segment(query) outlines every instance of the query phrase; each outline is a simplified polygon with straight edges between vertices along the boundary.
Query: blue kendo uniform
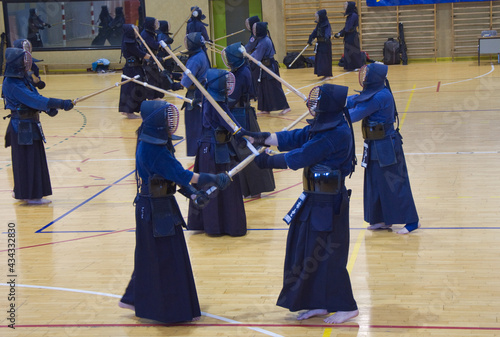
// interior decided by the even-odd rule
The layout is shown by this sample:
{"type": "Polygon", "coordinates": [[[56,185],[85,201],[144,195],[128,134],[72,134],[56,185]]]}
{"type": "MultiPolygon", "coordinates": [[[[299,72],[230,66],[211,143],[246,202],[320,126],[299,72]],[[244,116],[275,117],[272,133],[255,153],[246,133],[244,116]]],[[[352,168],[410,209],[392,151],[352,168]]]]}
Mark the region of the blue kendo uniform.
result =
{"type": "MultiPolygon", "coordinates": [[[[180,81],[182,77],[182,73],[174,73],[175,66],[176,64],[173,58],[163,61],[163,58],[169,55],[167,51],[162,48],[160,48],[158,52],[157,57],[162,64],[164,68],[167,72],[162,77],[162,88],[166,90],[172,90],[174,91],[182,89],[181,84],[173,81],[180,81]],[[166,76],[170,76],[170,80],[164,77],[166,76]]],[[[170,35],[173,35],[169,32],[170,26],[168,22],[169,21],[161,20],[159,22],[159,29],[157,32],[157,41],[164,41],[169,48],[171,48],[171,45],[174,41],[170,35]]]]}
{"type": "Polygon", "coordinates": [[[190,259],[182,228],[185,222],[175,198],[176,185],[189,187],[194,172],[184,169],[174,155],[174,149],[166,127],[167,114],[166,110],[169,105],[166,101],[144,101],[141,106],[141,114],[143,122],[138,132],[138,140],[136,152],[136,176],[138,189],[135,201],[136,227],[136,243],[133,274],[121,302],[135,306],[136,316],[166,323],[189,321],[201,315],[190,259]]]}
{"type": "Polygon", "coordinates": [[[251,34],[248,42],[245,46],[245,50],[249,53],[251,54],[254,50],[257,43],[257,39],[256,38],[253,34],[253,30],[252,28],[255,23],[260,22],[260,20],[258,16],[253,16],[246,19],[246,22],[248,26],[247,28],[248,28],[251,34]]]}
{"type": "MultiPolygon", "coordinates": [[[[171,45],[174,41],[171,35],[173,35],[169,32],[170,26],[167,20],[159,20],[159,29],[157,32],[157,41],[164,41],[169,48],[171,48],[171,45]]],[[[163,62],[163,66],[172,73],[175,63],[175,62],[172,58],[163,62]]],[[[161,47],[157,55],[160,61],[165,57],[170,55],[161,47]]]]}
{"type": "Polygon", "coordinates": [[[36,48],[43,47],[43,42],[41,38],[40,31],[46,28],[51,28],[51,25],[44,22],[39,15],[37,15],[35,8],[30,8],[29,10],[28,27],[27,38],[30,42],[32,46],[36,48]]]}
{"type": "Polygon", "coordinates": [[[308,44],[312,45],[312,40],[317,39],[317,43],[315,53],[314,74],[321,76],[332,76],[332,59],[331,36],[331,27],[328,19],[326,10],[322,9],[317,12],[319,19],[315,28],[309,37],[308,44]]]}
{"type": "Polygon", "coordinates": [[[39,116],[42,110],[52,117],[58,113],[57,109],[69,110],[73,108],[72,100],[63,100],[41,96],[27,77],[24,61],[25,50],[16,48],[6,48],[6,64],[2,89],[6,109],[11,109],[10,120],[5,137],[5,147],[11,146],[12,164],[14,183],[14,195],[15,199],[28,200],[40,199],[52,194],[51,186],[45,151],[43,143],[45,140],[39,116]]]}
{"type": "MultiPolygon", "coordinates": [[[[258,110],[270,112],[271,111],[283,110],[289,108],[287,101],[280,82],[256,65],[252,64],[253,69],[252,74],[258,98],[258,110]]],[[[257,43],[253,52],[251,55],[253,57],[271,70],[277,75],[279,76],[279,67],[278,62],[274,59],[275,51],[272,40],[267,35],[267,22],[258,22],[256,25],[256,31],[257,43]]]]}
{"type": "MultiPolygon", "coordinates": [[[[207,72],[210,67],[206,55],[201,48],[204,44],[200,33],[191,33],[186,36],[188,53],[190,54],[185,68],[189,69],[196,79],[203,85],[206,83],[206,76],[207,72]]],[[[183,107],[185,110],[184,119],[185,117],[185,128],[186,140],[187,156],[195,156],[198,148],[198,142],[202,135],[202,123],[203,115],[198,103],[192,105],[188,103],[184,103],[183,107]]],[[[202,92],[196,87],[188,76],[184,74],[180,84],[188,89],[186,94],[186,98],[195,99],[199,102],[202,102],[202,92]]]]}
{"type": "Polygon", "coordinates": [[[98,34],[93,40],[90,45],[104,45],[106,41],[108,39],[111,32],[111,28],[109,26],[113,19],[110,14],[107,6],[105,6],[107,5],[101,6],[101,11],[99,15],[98,23],[99,27],[98,30],[98,34]]]}
{"type": "MultiPolygon", "coordinates": [[[[203,230],[210,235],[220,235],[227,234],[231,236],[241,236],[247,233],[246,218],[241,188],[238,175],[232,176],[233,182],[225,191],[218,191],[208,206],[201,210],[196,209],[190,201],[188,220],[188,230],[203,230]]],[[[236,162],[235,152],[230,142],[234,130],[220,115],[208,100],[204,99],[203,106],[203,135],[200,140],[193,171],[198,172],[212,173],[229,172],[231,168],[235,166],[236,162]]],[[[211,69],[207,73],[207,91],[234,122],[239,125],[229,110],[226,103],[226,78],[227,70],[211,69]]]]}
{"type": "MultiPolygon", "coordinates": [[[[228,106],[231,112],[241,126],[245,129],[254,132],[260,132],[260,128],[254,108],[250,104],[250,99],[255,96],[251,74],[249,66],[240,50],[241,43],[236,43],[229,46],[225,49],[225,54],[232,72],[235,77],[235,86],[233,91],[228,98],[228,106]]],[[[252,162],[238,173],[242,191],[244,196],[258,196],[263,192],[269,192],[275,190],[275,183],[273,173],[271,169],[261,169],[253,162],[252,162]]],[[[250,156],[251,152],[247,147],[243,148],[234,146],[239,162],[250,156]]]]}
{"type": "Polygon", "coordinates": [[[283,286],[276,304],[292,311],[318,309],[323,309],[329,312],[357,310],[347,269],[349,246],[349,202],[351,191],[346,189],[344,182],[346,177],[353,172],[355,163],[354,146],[354,138],[351,127],[344,118],[343,110],[348,88],[343,86],[327,84],[321,86],[320,100],[317,105],[315,118],[308,121],[309,125],[304,128],[276,133],[279,150],[289,152],[272,156],[261,154],[255,160],[260,167],[303,169],[303,185],[304,191],[284,219],[289,225],[284,269],[283,286]]]}
{"type": "Polygon", "coordinates": [[[340,31],[336,37],[340,36],[344,37],[344,70],[352,70],[360,68],[364,65],[364,63],[360,48],[359,34],[357,28],[359,25],[359,17],[357,13],[356,2],[349,1],[344,15],[347,16],[344,28],[340,31]]]}
{"type": "Polygon", "coordinates": [[[411,230],[415,229],[419,219],[412,194],[402,144],[402,138],[398,129],[394,129],[396,114],[394,98],[389,88],[385,84],[388,67],[385,64],[369,64],[362,93],[348,97],[347,107],[353,123],[363,119],[363,129],[365,141],[365,151],[362,161],[366,163],[364,181],[364,220],[370,224],[384,223],[388,226],[395,224],[407,224],[411,230]]]}
{"type": "MultiPolygon", "coordinates": [[[[129,24],[124,24],[123,29],[122,54],[126,61],[125,65],[123,68],[123,74],[129,77],[140,75],[139,81],[148,81],[142,66],[144,57],[148,52],[141,46],[137,40],[134,32],[133,25],[129,24]]],[[[127,113],[139,112],[141,103],[147,98],[146,89],[141,85],[132,82],[128,82],[120,87],[120,92],[119,111],[127,113]]],[[[123,78],[122,81],[126,81],[123,78]]]]}
{"type": "MultiPolygon", "coordinates": [[[[153,17],[146,17],[145,19],[143,32],[141,32],[141,36],[146,44],[155,56],[161,48],[159,41],[157,38],[155,26],[157,20],[153,17]]],[[[148,81],[150,85],[162,88],[162,79],[160,71],[156,63],[152,57],[147,61],[147,62],[144,68],[148,81]]],[[[147,88],[146,93],[146,99],[164,98],[164,94],[158,91],[151,89],[147,88]]],[[[147,50],[146,46],[143,47],[147,50]]]]}
{"type": "MultiPolygon", "coordinates": [[[[200,32],[205,41],[210,41],[206,27],[209,25],[201,21],[207,17],[202,13],[202,11],[199,7],[191,8],[192,14],[191,18],[188,21],[186,27],[186,35],[191,33],[195,33],[200,32]]],[[[202,49],[207,57],[208,62],[210,63],[207,53],[207,48],[203,44],[202,49]]]]}
{"type": "Polygon", "coordinates": [[[122,37],[125,32],[123,28],[126,22],[124,13],[123,12],[123,7],[116,7],[115,10],[115,16],[109,24],[110,31],[108,39],[111,45],[119,45],[122,41],[122,37]]]}

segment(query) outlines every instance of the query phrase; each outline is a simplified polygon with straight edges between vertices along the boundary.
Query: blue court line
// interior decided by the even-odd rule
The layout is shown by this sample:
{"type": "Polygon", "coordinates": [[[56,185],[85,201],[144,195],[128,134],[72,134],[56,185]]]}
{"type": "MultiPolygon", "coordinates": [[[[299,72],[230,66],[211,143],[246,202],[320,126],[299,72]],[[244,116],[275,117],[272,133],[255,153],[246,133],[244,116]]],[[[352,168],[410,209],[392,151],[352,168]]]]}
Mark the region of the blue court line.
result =
{"type": "MultiPolygon", "coordinates": [[[[37,233],[71,233],[69,232],[75,233],[98,232],[102,232],[100,231],[73,231],[75,232],[69,231],[55,231],[41,232],[46,228],[47,228],[56,222],[60,220],[79,208],[81,207],[101,194],[110,188],[129,176],[134,173],[135,173],[135,169],[133,171],[129,173],[115,182],[111,184],[102,190],[80,204],[76,206],[69,211],[64,214],[51,222],[45,226],[34,232],[37,233]]],[[[185,138],[178,142],[179,143],[174,144],[174,147],[178,145],[180,143],[185,140],[185,138]]],[[[107,232],[108,231],[101,231],[103,232],[107,232]]],[[[114,231],[110,231],[108,232],[113,232],[114,231]]]]}
{"type": "Polygon", "coordinates": [[[48,224],[35,232],[36,233],[42,233],[42,231],[58,221],[62,219],[68,215],[84,205],[92,200],[98,196],[126,178],[132,174],[135,173],[135,169],[129,173],[115,182],[111,184],[102,190],[83,202],[73,208],[56,219],[52,221],[48,224]]]}

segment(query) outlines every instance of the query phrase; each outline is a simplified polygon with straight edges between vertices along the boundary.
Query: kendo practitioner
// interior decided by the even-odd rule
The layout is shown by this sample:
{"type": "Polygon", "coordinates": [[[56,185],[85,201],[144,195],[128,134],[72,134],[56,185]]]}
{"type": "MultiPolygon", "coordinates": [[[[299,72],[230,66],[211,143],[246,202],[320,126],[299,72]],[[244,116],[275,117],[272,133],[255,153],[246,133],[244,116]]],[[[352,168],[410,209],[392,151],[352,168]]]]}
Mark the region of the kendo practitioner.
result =
{"type": "Polygon", "coordinates": [[[183,168],[174,155],[174,147],[169,136],[171,132],[170,126],[174,124],[169,113],[169,103],[159,100],[143,101],[141,108],[142,124],[138,131],[138,138],[136,152],[136,170],[137,194],[135,199],[136,221],[136,243],[133,274],[128,286],[119,304],[120,307],[135,310],[136,316],[166,323],[171,323],[198,320],[201,314],[189,256],[182,228],[186,226],[175,197],[176,185],[181,186],[181,193],[192,200],[199,207],[204,207],[209,200],[205,192],[196,190],[191,184],[196,183],[200,186],[206,187],[215,186],[223,190],[230,182],[230,178],[225,174],[215,175],[194,173],[183,168]]]}
{"type": "MultiPolygon", "coordinates": [[[[161,48],[156,32],[159,27],[159,21],[153,17],[145,17],[144,28],[141,34],[142,38],[152,52],[156,56],[161,48]]],[[[162,73],[152,56],[144,66],[144,70],[148,80],[148,84],[169,90],[171,87],[165,88],[163,81],[167,82],[167,78],[170,78],[170,74],[166,71],[162,73]]],[[[146,88],[146,98],[151,100],[158,98],[163,98],[164,94],[158,91],[152,89],[146,88]]]]}
{"type": "Polygon", "coordinates": [[[314,119],[308,121],[309,125],[304,128],[270,134],[269,132],[257,133],[242,132],[252,137],[253,145],[276,145],[280,151],[290,151],[286,153],[270,156],[264,153],[254,159],[261,168],[291,169],[296,170],[303,167],[303,192],[293,207],[283,220],[290,225],[287,238],[283,286],[276,304],[292,311],[307,310],[298,315],[297,319],[302,320],[335,312],[335,314],[324,319],[326,323],[342,323],[358,315],[358,308],[353,296],[347,265],[349,246],[349,203],[351,191],[346,189],[344,181],[354,170],[355,160],[354,137],[347,113],[344,109],[348,88],[344,86],[325,84],[320,87],[319,99],[314,106],[314,119]]]}
{"type": "MultiPolygon", "coordinates": [[[[175,64],[175,60],[170,59],[163,61],[163,58],[169,55],[164,49],[160,47],[157,56],[164,68],[167,72],[166,75],[170,75],[170,80],[164,76],[162,78],[162,87],[167,90],[177,91],[183,88],[180,82],[174,82],[176,81],[180,81],[182,77],[181,73],[174,73],[175,64]]],[[[170,26],[169,22],[164,20],[159,20],[159,28],[157,32],[157,38],[158,42],[163,41],[166,43],[169,48],[171,48],[171,45],[174,41],[172,37],[171,38],[172,33],[170,33],[170,26]]],[[[184,138],[175,134],[171,136],[172,140],[181,140],[184,138]]]]}
{"type": "Polygon", "coordinates": [[[315,17],[316,27],[309,37],[308,44],[312,46],[312,42],[315,38],[317,41],[315,49],[314,72],[317,76],[323,76],[325,79],[332,76],[332,56],[331,33],[331,27],[328,19],[326,10],[323,9],[316,12],[315,17]]]}
{"type": "Polygon", "coordinates": [[[124,32],[123,27],[126,21],[125,20],[125,16],[123,12],[123,7],[116,7],[115,10],[115,16],[111,22],[109,24],[110,32],[109,37],[108,39],[111,45],[119,45],[122,41],[122,36],[124,32]]]}
{"type": "MultiPolygon", "coordinates": [[[[181,84],[173,81],[180,81],[182,77],[182,73],[174,73],[175,65],[175,61],[171,58],[167,60],[163,61],[163,58],[169,55],[164,49],[160,47],[157,56],[164,68],[170,74],[171,82],[170,80],[166,89],[174,91],[179,90],[183,88],[181,84]]],[[[170,26],[169,22],[164,20],[159,20],[159,28],[157,32],[157,42],[164,41],[170,49],[174,39],[169,35],[173,35],[170,32],[170,26]]]]}
{"type": "MultiPolygon", "coordinates": [[[[241,188],[238,175],[232,176],[233,182],[225,191],[216,191],[210,195],[211,201],[206,207],[200,210],[190,201],[188,217],[188,230],[204,230],[207,235],[219,235],[242,236],[246,234],[247,229],[245,212],[241,188]]],[[[236,159],[234,150],[231,144],[233,130],[219,114],[209,101],[204,98],[203,107],[203,135],[199,142],[199,146],[195,160],[193,171],[216,174],[229,171],[232,167],[236,166],[236,159]]],[[[226,103],[228,91],[227,77],[231,76],[228,71],[219,69],[209,69],[207,73],[207,81],[206,90],[235,123],[239,125],[229,110],[226,103]]]]}
{"type": "MultiPolygon", "coordinates": [[[[39,72],[39,68],[36,64],[36,62],[40,62],[41,60],[36,59],[32,57],[32,64],[31,68],[27,73],[27,77],[31,84],[35,86],[37,89],[41,89],[45,88],[46,84],[45,82],[41,80],[40,74],[39,72]]],[[[19,39],[14,41],[13,46],[15,48],[19,48],[27,51],[31,56],[32,52],[32,47],[30,42],[26,39],[19,39]]]]}
{"type": "MultiPolygon", "coordinates": [[[[272,111],[282,110],[279,115],[283,115],[291,111],[282,88],[281,83],[252,62],[252,76],[257,85],[256,89],[258,100],[258,106],[259,114],[268,114],[272,111]]],[[[257,43],[254,50],[250,55],[253,57],[271,70],[279,77],[279,67],[278,62],[273,58],[276,52],[272,41],[268,35],[267,22],[256,22],[253,27],[257,43]]]]}
{"type": "Polygon", "coordinates": [[[250,17],[245,20],[245,24],[246,28],[250,33],[251,34],[248,42],[245,46],[246,51],[251,54],[255,48],[256,44],[257,43],[256,38],[253,33],[253,25],[258,22],[260,22],[260,20],[258,16],[253,16],[251,17],[250,17]]]}
{"type": "Polygon", "coordinates": [[[106,40],[108,40],[111,32],[110,24],[113,19],[109,12],[108,6],[101,6],[101,11],[99,15],[98,22],[99,27],[98,30],[98,34],[91,43],[91,45],[97,45],[101,46],[105,44],[106,40]]]}
{"type": "MultiPolygon", "coordinates": [[[[172,33],[170,33],[170,23],[165,20],[159,20],[159,28],[157,32],[157,37],[158,41],[164,41],[169,47],[175,40],[171,37],[172,33]]],[[[173,71],[176,62],[172,59],[168,59],[170,60],[163,61],[163,66],[171,72],[173,71]]],[[[160,60],[169,55],[163,48],[160,48],[157,55],[160,60]]]]}
{"type": "Polygon", "coordinates": [[[399,131],[399,127],[393,128],[398,117],[394,99],[387,79],[388,65],[373,63],[361,70],[366,72],[363,83],[362,93],[348,97],[347,106],[353,122],[362,121],[362,132],[364,140],[363,167],[365,167],[364,180],[364,220],[368,223],[371,230],[389,228],[394,224],[407,224],[397,234],[406,234],[420,227],[419,219],[411,190],[409,178],[402,145],[402,137],[399,131]]]}
{"type": "Polygon", "coordinates": [[[11,147],[12,164],[14,183],[13,198],[24,201],[28,204],[46,204],[52,202],[44,197],[52,194],[50,178],[44,146],[45,139],[40,120],[40,115],[42,111],[53,117],[58,114],[58,109],[70,110],[74,107],[72,101],[53,98],[47,98],[39,94],[28,78],[28,72],[31,68],[31,56],[28,52],[18,48],[7,48],[5,53],[6,63],[2,91],[4,99],[5,109],[11,110],[10,118],[5,137],[5,147],[11,147]]]}
{"type": "Polygon", "coordinates": [[[38,14],[37,16],[36,8],[29,8],[28,30],[27,39],[30,41],[33,47],[43,47],[43,44],[40,33],[40,30],[44,30],[46,28],[51,28],[50,24],[44,22],[38,14]]]}
{"type": "MultiPolygon", "coordinates": [[[[202,126],[203,114],[200,105],[202,101],[202,94],[187,75],[182,76],[181,85],[187,89],[186,97],[193,100],[193,104],[184,103],[182,108],[185,109],[185,130],[186,140],[187,156],[196,156],[199,140],[202,136],[202,126]]],[[[205,53],[202,48],[206,42],[200,32],[187,34],[185,38],[185,46],[188,51],[189,58],[186,63],[186,67],[203,86],[206,82],[207,71],[211,67],[205,53]]]]}
{"type": "MultiPolygon", "coordinates": [[[[135,33],[133,24],[125,24],[123,27],[123,39],[121,47],[122,55],[125,58],[126,62],[123,68],[123,74],[127,76],[132,77],[139,75],[141,81],[148,82],[143,67],[143,60],[148,60],[150,56],[137,39],[135,33]]],[[[119,87],[120,91],[119,112],[123,115],[130,119],[140,118],[140,116],[133,113],[135,112],[139,112],[141,104],[147,97],[146,88],[143,86],[133,82],[129,82],[119,87]]]]}
{"type": "MultiPolygon", "coordinates": [[[[205,41],[210,43],[213,41],[209,38],[206,27],[209,25],[201,21],[207,17],[202,13],[201,7],[195,6],[190,8],[192,13],[191,17],[188,21],[186,27],[186,34],[194,33],[196,32],[200,32],[205,41]]],[[[208,58],[207,49],[205,45],[203,45],[202,48],[206,55],[210,65],[210,62],[208,58]]]]}
{"type": "MultiPolygon", "coordinates": [[[[242,46],[239,42],[229,46],[223,50],[228,63],[235,78],[235,86],[233,91],[228,98],[228,106],[232,114],[243,128],[249,131],[256,132],[260,132],[260,128],[256,116],[255,110],[250,104],[250,99],[254,98],[255,94],[251,75],[250,68],[239,48],[242,46]]],[[[259,198],[262,192],[269,192],[275,190],[275,183],[272,170],[268,169],[259,169],[255,163],[252,162],[238,173],[239,178],[243,195],[249,198],[259,198]]],[[[239,161],[246,159],[252,152],[246,147],[241,149],[238,145],[234,146],[239,161]]]]}
{"type": "Polygon", "coordinates": [[[344,70],[353,70],[361,68],[364,65],[363,58],[360,48],[359,34],[357,30],[359,25],[359,19],[355,2],[349,1],[344,4],[346,20],[344,28],[334,36],[335,38],[344,37],[344,70]]]}

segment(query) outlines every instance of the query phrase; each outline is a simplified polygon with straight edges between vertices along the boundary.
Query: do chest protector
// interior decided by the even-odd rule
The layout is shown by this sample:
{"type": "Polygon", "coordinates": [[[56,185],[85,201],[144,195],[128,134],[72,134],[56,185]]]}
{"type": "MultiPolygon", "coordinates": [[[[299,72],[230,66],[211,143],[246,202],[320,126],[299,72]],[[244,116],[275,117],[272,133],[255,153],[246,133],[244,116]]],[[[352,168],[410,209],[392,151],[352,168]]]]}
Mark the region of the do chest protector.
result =
{"type": "Polygon", "coordinates": [[[377,140],[384,139],[388,131],[393,129],[393,123],[387,123],[373,122],[368,120],[368,118],[364,118],[362,121],[362,135],[365,140],[377,140]]]}
{"type": "Polygon", "coordinates": [[[143,195],[148,196],[152,198],[160,198],[170,196],[176,193],[176,184],[173,182],[162,177],[158,175],[154,175],[151,177],[149,177],[147,184],[142,183],[141,185],[140,194],[143,195]]]}
{"type": "Polygon", "coordinates": [[[344,178],[343,178],[340,170],[334,170],[329,167],[322,165],[315,165],[311,167],[305,167],[303,173],[303,187],[304,191],[319,193],[330,194],[336,194],[340,193],[344,185],[344,178]]]}

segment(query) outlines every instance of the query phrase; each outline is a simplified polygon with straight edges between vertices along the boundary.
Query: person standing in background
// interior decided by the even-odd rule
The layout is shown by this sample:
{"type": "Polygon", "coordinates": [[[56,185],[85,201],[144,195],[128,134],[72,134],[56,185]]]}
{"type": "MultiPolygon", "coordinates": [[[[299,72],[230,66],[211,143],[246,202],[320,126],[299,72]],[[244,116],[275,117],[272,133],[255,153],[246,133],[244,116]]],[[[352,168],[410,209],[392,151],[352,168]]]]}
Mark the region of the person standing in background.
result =
{"type": "Polygon", "coordinates": [[[317,42],[315,49],[314,75],[323,76],[325,79],[332,76],[332,60],[331,29],[326,10],[323,9],[316,12],[315,17],[316,27],[309,37],[308,44],[312,46],[312,42],[315,38],[317,42]]]}
{"type": "MultiPolygon", "coordinates": [[[[123,68],[123,74],[130,77],[140,76],[140,80],[147,82],[145,73],[143,67],[143,60],[148,60],[150,56],[137,40],[134,30],[135,26],[130,24],[125,24],[123,27],[123,39],[121,48],[122,54],[126,61],[125,65],[123,68]]],[[[139,112],[141,104],[147,98],[144,86],[131,82],[125,84],[120,86],[120,91],[119,112],[124,116],[130,119],[136,119],[141,117],[133,113],[139,112]]]]}
{"type": "MultiPolygon", "coordinates": [[[[291,111],[280,82],[252,62],[252,76],[254,81],[257,85],[256,89],[258,100],[258,106],[259,114],[270,114],[271,111],[281,110],[280,115],[284,115],[291,111]]],[[[256,45],[254,50],[251,55],[253,57],[271,70],[279,77],[279,63],[273,58],[276,52],[272,41],[268,34],[267,22],[256,22],[253,27],[253,32],[256,38],[256,45]]]]}
{"type": "Polygon", "coordinates": [[[344,7],[346,19],[345,25],[343,29],[335,35],[335,38],[344,37],[344,69],[350,71],[358,69],[362,67],[364,63],[360,47],[359,32],[358,34],[359,18],[355,2],[349,1],[350,2],[345,2],[344,7]]]}

